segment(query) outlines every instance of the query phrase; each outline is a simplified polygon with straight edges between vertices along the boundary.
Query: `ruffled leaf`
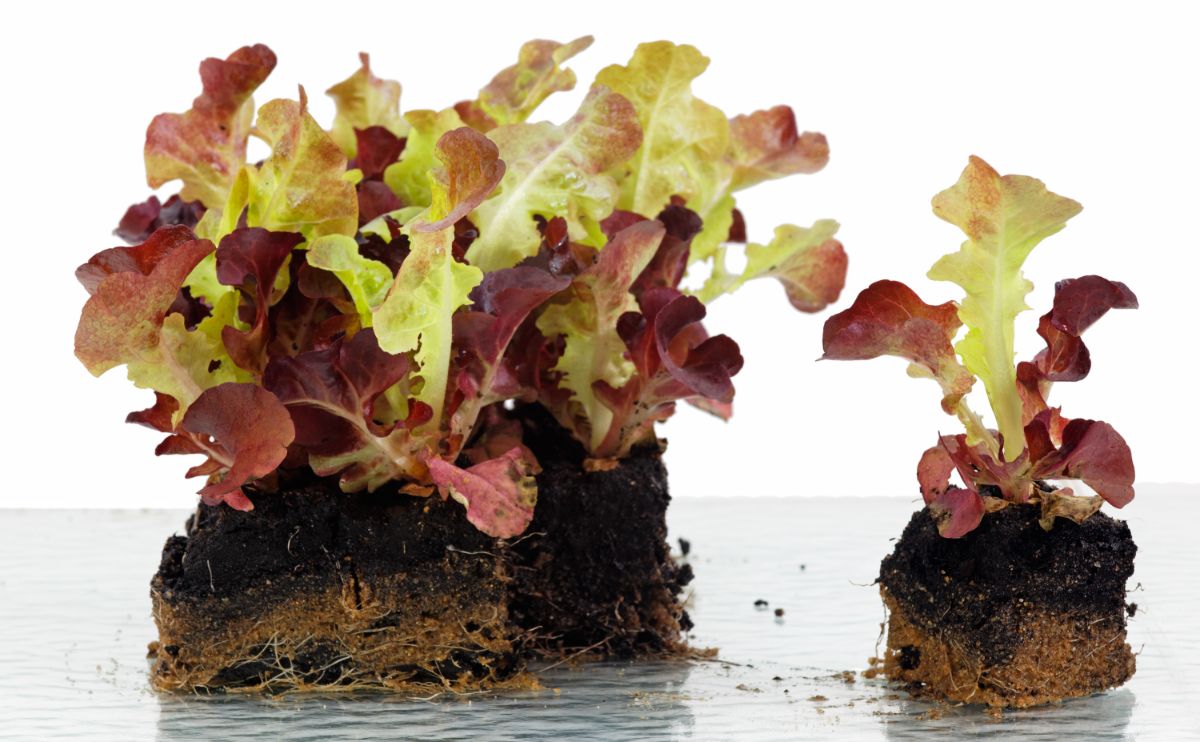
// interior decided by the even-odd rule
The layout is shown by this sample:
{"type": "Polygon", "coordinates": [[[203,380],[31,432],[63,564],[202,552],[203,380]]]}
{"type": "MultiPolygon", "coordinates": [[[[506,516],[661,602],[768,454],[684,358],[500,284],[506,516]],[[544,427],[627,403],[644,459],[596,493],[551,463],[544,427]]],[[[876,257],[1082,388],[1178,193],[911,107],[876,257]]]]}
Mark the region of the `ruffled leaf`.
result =
{"type": "Polygon", "coordinates": [[[325,93],[335,100],[336,111],[330,135],[349,159],[357,156],[359,148],[355,130],[363,130],[369,127],[382,127],[398,138],[406,137],[409,126],[400,113],[401,85],[397,81],[378,78],[371,72],[368,53],[360,53],[361,68],[345,80],[329,88],[325,93]]]}
{"type": "Polygon", "coordinates": [[[402,155],[398,162],[387,167],[383,175],[384,181],[406,206],[425,208],[432,202],[429,174],[438,164],[435,148],[442,136],[451,131],[463,127],[464,122],[453,108],[438,112],[427,110],[409,111],[404,117],[410,128],[402,155]]]}
{"type": "Polygon", "coordinates": [[[182,282],[199,261],[214,250],[211,242],[196,239],[190,230],[182,226],[159,229],[145,245],[106,251],[106,257],[80,268],[86,282],[93,282],[92,295],[84,307],[75,338],[75,354],[93,374],[97,376],[118,365],[127,365],[130,378],[136,385],[173,396],[184,410],[207,388],[218,382],[223,351],[208,332],[210,324],[189,332],[181,315],[168,312],[179,295],[182,282]],[[98,271],[115,270],[96,281],[98,271]]]}
{"type": "Polygon", "coordinates": [[[430,475],[444,495],[451,497],[467,508],[467,520],[485,534],[498,538],[511,538],[521,535],[532,519],[537,497],[536,481],[531,473],[531,464],[525,459],[521,447],[515,447],[500,457],[463,469],[435,457],[428,462],[430,475]]]}
{"type": "Polygon", "coordinates": [[[272,393],[254,384],[226,383],[207,390],[189,407],[176,432],[159,445],[156,454],[201,454],[207,457],[205,462],[189,470],[188,477],[208,475],[208,484],[199,491],[204,501],[211,506],[224,502],[238,510],[250,510],[253,506],[242,490],[242,485],[271,473],[282,463],[295,436],[294,426],[286,408],[272,393]]]}
{"type": "Polygon", "coordinates": [[[415,350],[414,358],[418,367],[414,372],[421,380],[416,398],[432,409],[432,420],[435,427],[440,424],[445,397],[452,351],[453,315],[461,307],[469,303],[470,292],[484,278],[480,269],[456,261],[452,255],[453,228],[432,232],[413,232],[410,237],[410,253],[403,263],[385,300],[374,313],[373,322],[381,348],[390,353],[400,353],[415,350]]]}
{"type": "Polygon", "coordinates": [[[818,312],[836,300],[844,286],[847,267],[847,256],[840,242],[833,237],[839,225],[831,220],[821,220],[808,229],[790,225],[782,225],[776,229],[774,239],[766,245],[750,244],[746,247],[746,267],[740,275],[727,274],[720,264],[698,294],[702,301],[710,302],[722,294],[734,292],[748,281],[758,278],[775,278],[783,284],[790,303],[799,311],[818,312]]]}
{"type": "Polygon", "coordinates": [[[428,407],[414,405],[402,425],[378,423],[376,418],[395,417],[395,410],[376,409],[387,403],[383,393],[408,375],[411,366],[408,356],[385,353],[379,347],[372,329],[359,331],[350,341],[338,340],[329,348],[302,353],[294,358],[282,357],[273,359],[264,374],[264,386],[276,395],[287,408],[295,425],[297,442],[307,452],[312,470],[322,476],[339,474],[343,491],[374,490],[392,480],[421,478],[425,471],[422,446],[408,436],[404,427],[428,420],[428,407]]]}
{"type": "Polygon", "coordinates": [[[428,209],[411,228],[416,231],[428,232],[441,230],[452,226],[480,205],[496,188],[505,174],[506,165],[499,157],[497,146],[488,138],[468,127],[462,127],[446,133],[437,142],[435,154],[443,166],[430,171],[430,204],[428,209]]]}
{"type": "Polygon", "coordinates": [[[1016,379],[1022,406],[1022,422],[1026,424],[1048,407],[1047,398],[1053,382],[1082,380],[1090,372],[1091,364],[1090,352],[1081,337],[1082,333],[1109,310],[1117,308],[1134,308],[1138,306],[1136,296],[1123,284],[1092,275],[1057,282],[1053,309],[1039,319],[1038,332],[1047,346],[1037,354],[1032,362],[1022,362],[1017,365],[1016,379]]]}
{"type": "Polygon", "coordinates": [[[268,341],[268,311],[276,300],[275,287],[281,271],[295,248],[303,241],[302,235],[286,232],[272,232],[259,228],[247,228],[234,231],[222,240],[216,251],[216,271],[218,280],[224,285],[238,288],[251,304],[246,308],[252,311],[249,330],[242,330],[232,325],[222,328],[222,338],[231,358],[239,367],[256,374],[261,374],[266,364],[266,349],[268,341]]]}
{"type": "Polygon", "coordinates": [[[627,66],[613,65],[601,70],[595,81],[628,99],[635,110],[643,133],[640,146],[628,164],[628,172],[621,181],[620,208],[642,214],[656,214],[669,204],[672,196],[681,196],[690,203],[707,203],[715,199],[716,190],[712,182],[720,176],[716,171],[729,146],[729,122],[723,112],[691,95],[691,82],[707,68],[710,61],[692,46],[661,41],[639,45],[627,66]]]}
{"type": "Polygon", "coordinates": [[[542,239],[534,218],[564,217],[573,240],[598,241],[599,222],[612,212],[618,195],[617,184],[605,171],[624,161],[637,149],[642,136],[633,107],[623,97],[602,86],[594,86],[575,115],[563,127],[545,122],[501,127],[489,133],[508,167],[497,194],[482,203],[470,216],[481,234],[467,252],[468,261],[486,271],[510,267],[536,253],[542,239]]]}
{"type": "MultiPolygon", "coordinates": [[[[347,157],[307,111],[307,100],[301,88],[300,102],[279,99],[268,102],[259,111],[256,130],[271,147],[273,153],[258,168],[244,167],[246,226],[302,233],[307,240],[329,234],[355,235],[358,227],[358,204],[354,185],[345,178],[347,157]]],[[[237,188],[226,208],[225,218],[239,214],[242,209],[237,188]]]]}
{"type": "Polygon", "coordinates": [[[1043,239],[1059,231],[1082,207],[1076,202],[1049,192],[1041,181],[1021,175],[1001,176],[980,158],[972,157],[957,183],[933,198],[934,214],[961,228],[968,238],[957,252],[942,257],[929,272],[929,278],[954,282],[967,292],[958,312],[968,332],[955,346],[966,368],[982,380],[1005,443],[1004,456],[1009,462],[1019,456],[1023,447],[1021,400],[1017,390],[1014,360],[1014,325],[1016,314],[1028,308],[1024,297],[1033,288],[1020,271],[1027,256],[1043,239]]]}
{"type": "Polygon", "coordinates": [[[565,62],[590,46],[594,40],[591,36],[585,36],[565,44],[547,40],[535,40],[525,43],[520,49],[517,63],[499,72],[479,93],[477,100],[458,104],[458,110],[467,112],[472,124],[482,131],[487,131],[494,127],[524,122],[551,93],[574,89],[576,79],[574,72],[560,66],[565,62]]]}
{"type": "MultiPolygon", "coordinates": [[[[1061,433],[1061,444],[1050,450],[1033,462],[1032,478],[1057,480],[1066,479],[1082,481],[1113,506],[1119,508],[1123,507],[1133,499],[1135,474],[1131,451],[1122,436],[1110,425],[1101,421],[1074,419],[1067,422],[1061,433]]],[[[1027,429],[1027,437],[1050,440],[1048,413],[1044,413],[1031,422],[1027,429]]]]}
{"type": "Polygon", "coordinates": [[[934,306],[926,304],[904,283],[884,280],[874,283],[860,293],[851,307],[829,318],[825,323],[823,335],[824,359],[843,360],[859,360],[888,355],[906,359],[912,364],[910,373],[935,379],[943,390],[943,409],[952,413],[974,384],[974,376],[959,363],[951,343],[960,326],[957,306],[952,302],[934,306]]]}
{"type": "Polygon", "coordinates": [[[185,201],[177,194],[172,196],[163,204],[156,196],[152,196],[144,202],[132,205],[127,210],[113,233],[131,245],[145,242],[155,230],[165,226],[181,225],[191,228],[195,227],[203,215],[205,207],[198,202],[185,201]]]}
{"type": "Polygon", "coordinates": [[[723,418],[728,418],[734,393],[732,378],[741,368],[743,360],[736,342],[724,335],[709,337],[700,322],[707,314],[703,304],[693,297],[683,295],[673,288],[664,286],[649,289],[638,298],[639,311],[627,313],[620,318],[618,328],[636,372],[619,390],[602,381],[595,382],[595,393],[612,412],[612,421],[601,444],[591,450],[594,456],[611,459],[625,455],[635,444],[653,440],[653,424],[671,416],[677,400],[686,399],[723,418]]]}
{"type": "Polygon", "coordinates": [[[829,148],[826,138],[820,133],[798,132],[794,113],[789,106],[782,105],[745,115],[734,116],[730,121],[730,160],[734,168],[729,190],[734,191],[745,189],[764,181],[796,174],[810,174],[820,171],[829,161],[829,148]]]}
{"type": "Polygon", "coordinates": [[[1092,275],[1057,282],[1052,310],[1040,318],[1038,332],[1046,342],[1047,348],[1041,351],[1034,360],[1035,365],[1047,381],[1078,381],[1087,376],[1091,366],[1090,353],[1081,338],[1082,333],[1110,309],[1138,308],[1137,298],[1123,283],[1110,281],[1099,276],[1092,275]]]}
{"type": "Polygon", "coordinates": [[[455,313],[453,323],[454,347],[462,353],[455,387],[464,398],[453,413],[451,432],[464,442],[474,428],[481,410],[488,405],[518,396],[522,391],[516,379],[516,373],[504,365],[505,352],[518,328],[533,311],[570,284],[570,279],[553,275],[542,269],[530,266],[520,266],[486,274],[480,284],[472,293],[473,310],[455,313]]]}
{"type": "Polygon", "coordinates": [[[563,336],[565,348],[552,370],[562,376],[559,386],[570,391],[578,412],[558,409],[554,414],[570,429],[591,431],[581,437],[592,451],[599,449],[613,422],[613,411],[597,397],[594,389],[597,382],[603,382],[612,389],[620,388],[634,373],[635,367],[625,356],[625,345],[618,332],[618,321],[626,312],[637,312],[638,304],[629,289],[653,257],[665,233],[663,225],[655,221],[642,221],[620,231],[599,254],[596,263],[577,277],[572,287],[572,298],[565,303],[548,306],[537,320],[537,328],[548,338],[563,336]]]}
{"type": "Polygon", "coordinates": [[[264,44],[240,48],[225,60],[210,57],[199,65],[203,91],[193,102],[192,108],[183,114],[165,113],[154,118],[147,131],[144,154],[148,184],[154,189],[176,178],[182,181],[181,198],[188,201],[198,201],[210,208],[223,206],[234,180],[245,161],[247,143],[253,116],[252,94],[271,72],[276,63],[275,55],[264,44]]]}
{"type": "Polygon", "coordinates": [[[393,282],[393,273],[386,264],[363,256],[355,239],[342,235],[329,235],[315,239],[309,246],[306,256],[308,265],[332,272],[347,289],[353,301],[363,327],[370,327],[372,323],[372,312],[382,304],[393,282]]]}

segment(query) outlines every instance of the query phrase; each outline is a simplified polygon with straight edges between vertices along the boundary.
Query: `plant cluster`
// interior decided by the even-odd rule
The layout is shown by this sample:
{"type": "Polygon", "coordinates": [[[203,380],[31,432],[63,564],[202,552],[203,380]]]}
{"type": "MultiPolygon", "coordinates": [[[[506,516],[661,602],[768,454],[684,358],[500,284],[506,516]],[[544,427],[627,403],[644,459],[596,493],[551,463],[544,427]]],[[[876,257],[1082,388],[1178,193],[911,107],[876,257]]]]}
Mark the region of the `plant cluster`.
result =
{"type": "Polygon", "coordinates": [[[929,272],[929,278],[956,283],[966,292],[963,301],[929,306],[903,282],[880,280],[861,292],[851,307],[827,319],[823,332],[824,358],[846,360],[896,356],[909,360],[909,375],[936,379],[942,390],[942,409],[962,421],[966,434],[944,435],[919,459],[918,478],[924,499],[944,537],[959,538],[978,526],[984,514],[1013,503],[1041,503],[1043,527],[1049,529],[1057,516],[1083,522],[1106,501],[1120,509],[1133,498],[1134,466],[1128,445],[1110,424],[1092,419],[1069,419],[1046,401],[1053,383],[1080,380],[1089,373],[1092,359],[1080,335],[1111,308],[1136,308],[1136,296],[1123,284],[1092,275],[1057,282],[1052,308],[1040,318],[1037,331],[1047,345],[1031,360],[1014,364],[1014,325],[1032,285],[1022,274],[1023,261],[1042,240],[1058,232],[1082,207],[1076,202],[1048,191],[1041,181],[1020,175],[1001,176],[980,158],[972,157],[957,183],[933,198],[934,214],[963,230],[967,238],[958,251],[942,257],[929,272]],[[999,429],[989,429],[965,400],[977,380],[982,382],[999,429]],[[1097,494],[1083,497],[1048,482],[1078,479],[1097,494]],[[964,486],[951,485],[950,476],[956,470],[964,486]],[[954,338],[965,324],[966,333],[955,345],[954,338]]]}
{"type": "Polygon", "coordinates": [[[604,468],[654,436],[653,425],[670,416],[681,399],[726,418],[742,358],[733,339],[704,330],[705,304],[760,277],[781,280],[792,306],[811,313],[836,300],[845,279],[846,259],[833,222],[779,227],[769,244],[745,244],[745,269],[729,270],[725,253],[747,238],[734,193],[765,180],[822,169],[829,155],[824,136],[798,132],[792,110],[784,105],[732,118],[691,94],[691,82],[709,63],[694,47],[664,42],[641,44],[628,64],[602,69],[574,116],[562,124],[526,120],[549,94],[573,88],[576,76],[562,64],[592,42],[586,37],[567,44],[533,40],[472,99],[444,109],[400,112],[400,84],[374,76],[366,54],[354,75],[328,89],[338,108],[328,131],[310,116],[303,87],[297,100],[275,99],[256,109],[251,96],[276,65],[275,55],[261,44],[201,63],[202,91],[187,112],[161,114],[148,127],[144,155],[150,187],[180,181],[180,192],[162,204],[156,197],[128,209],[116,233],[133,246],[104,249],[77,270],[89,295],[75,337],[76,356],[96,375],[123,364],[133,384],[156,392],[156,403],[128,419],[168,434],[156,453],[203,455],[187,475],[205,477],[204,502],[250,509],[243,486],[303,467],[339,479],[343,491],[373,490],[394,481],[411,495],[454,497],[477,528],[498,537],[520,534],[533,513],[537,464],[501,408],[512,399],[543,404],[589,451],[591,467],[604,468]],[[262,162],[246,162],[251,135],[271,148],[262,162]],[[695,291],[680,288],[686,274],[695,291]]]}

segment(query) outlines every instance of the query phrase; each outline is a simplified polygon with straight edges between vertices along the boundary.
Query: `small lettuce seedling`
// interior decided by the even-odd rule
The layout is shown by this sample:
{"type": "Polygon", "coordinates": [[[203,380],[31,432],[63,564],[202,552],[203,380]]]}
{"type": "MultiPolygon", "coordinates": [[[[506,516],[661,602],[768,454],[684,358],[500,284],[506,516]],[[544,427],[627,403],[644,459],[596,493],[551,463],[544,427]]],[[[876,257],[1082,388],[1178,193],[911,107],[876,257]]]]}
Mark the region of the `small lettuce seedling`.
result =
{"type": "Polygon", "coordinates": [[[823,333],[824,359],[852,360],[891,355],[909,360],[909,375],[936,379],[943,393],[942,408],[962,421],[966,434],[945,435],[919,459],[918,478],[922,493],[943,537],[958,538],[978,527],[983,515],[1012,503],[1041,503],[1043,528],[1049,529],[1057,516],[1081,522],[1098,510],[1104,500],[1120,509],[1133,498],[1134,466],[1128,445],[1110,424],[1090,419],[1069,419],[1046,401],[1053,382],[1078,381],[1088,374],[1092,361],[1080,335],[1111,308],[1136,308],[1136,296],[1123,284],[1092,275],[1057,282],[1052,309],[1040,318],[1038,332],[1047,345],[1031,360],[1014,365],[1014,321],[1033,285],[1022,274],[1023,261],[1042,240],[1058,232],[1082,207],[1076,202],[1048,191],[1041,181],[1020,175],[1001,176],[980,158],[972,157],[957,183],[933,198],[933,213],[963,230],[967,238],[958,251],[942,257],[929,272],[930,279],[954,282],[966,292],[963,300],[934,306],[924,303],[910,287],[896,281],[880,280],[861,292],[850,308],[827,319],[823,333]],[[983,385],[999,429],[989,429],[964,398],[978,379],[983,385]],[[1079,480],[1098,493],[1087,497],[1049,486],[1046,480],[1079,480]],[[949,483],[954,470],[962,480],[962,488],[949,483]],[[953,343],[962,326],[966,335],[953,343]]]}
{"type": "Polygon", "coordinates": [[[800,131],[786,105],[732,118],[692,95],[691,82],[709,63],[694,47],[661,42],[640,45],[628,65],[602,69],[576,114],[562,125],[526,120],[548,95],[573,88],[576,76],[562,64],[592,43],[587,36],[567,44],[533,40],[472,99],[444,109],[400,112],[400,84],[375,77],[364,54],[358,71],[328,91],[338,109],[328,132],[309,113],[305,92],[255,108],[251,96],[276,65],[275,55],[261,44],[201,63],[202,92],[187,112],[160,114],[149,126],[143,155],[150,187],[181,181],[179,195],[132,206],[116,232],[133,245],[101,251],[76,271],[89,295],[75,336],[76,355],[94,375],[124,364],[134,385],[156,392],[156,404],[127,418],[168,434],[156,453],[203,455],[187,475],[205,477],[204,502],[251,510],[243,486],[292,468],[338,478],[343,491],[374,490],[394,481],[412,496],[439,492],[464,504],[469,521],[493,537],[517,536],[533,516],[537,463],[500,410],[509,401],[539,402],[588,449],[592,468],[613,466],[685,400],[727,418],[742,357],[734,340],[704,330],[705,304],[757,278],[778,278],[796,309],[815,312],[838,298],[847,263],[832,222],[780,227],[767,245],[747,244],[744,271],[727,270],[725,252],[746,237],[734,193],[765,180],[822,169],[829,156],[824,136],[800,131]],[[251,135],[271,148],[262,162],[246,162],[251,135]],[[686,272],[698,280],[695,294],[680,289],[686,272]]]}

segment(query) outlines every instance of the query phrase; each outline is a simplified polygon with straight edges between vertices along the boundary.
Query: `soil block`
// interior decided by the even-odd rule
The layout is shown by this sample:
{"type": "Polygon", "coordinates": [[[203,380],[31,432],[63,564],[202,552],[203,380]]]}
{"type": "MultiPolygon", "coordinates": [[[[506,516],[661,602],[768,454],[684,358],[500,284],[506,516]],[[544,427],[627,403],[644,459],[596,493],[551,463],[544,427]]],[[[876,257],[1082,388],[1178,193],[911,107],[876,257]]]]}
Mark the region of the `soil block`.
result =
{"type": "Polygon", "coordinates": [[[914,514],[892,554],[882,561],[879,583],[889,613],[884,673],[916,694],[951,701],[1003,707],[1028,707],[1091,694],[1123,684],[1135,672],[1135,658],[1126,640],[1126,583],[1132,573],[1136,549],[1127,524],[1099,512],[1080,525],[1060,517],[1048,533],[1039,526],[1040,508],[1032,505],[1012,505],[985,516],[979,527],[961,539],[941,538],[927,509],[914,514]]]}
{"type": "Polygon", "coordinates": [[[693,577],[692,566],[672,560],[667,540],[666,513],[670,499],[660,447],[653,445],[637,448],[613,470],[585,472],[583,447],[571,437],[539,406],[527,406],[518,411],[524,426],[524,440],[544,468],[538,478],[539,500],[527,533],[510,548],[511,600],[509,607],[512,622],[523,631],[522,645],[537,655],[549,657],[587,653],[616,657],[675,654],[684,650],[683,634],[693,626],[678,597],[693,577]]]}
{"type": "Polygon", "coordinates": [[[427,692],[430,687],[466,690],[532,682],[523,669],[529,657],[628,656],[671,653],[683,648],[681,632],[691,626],[677,596],[691,577],[690,567],[675,565],[666,542],[667,477],[657,447],[642,447],[610,471],[584,472],[582,450],[549,417],[525,409],[526,441],[543,465],[534,520],[523,536],[506,542],[486,537],[467,522],[461,505],[434,497],[422,499],[386,487],[372,494],[340,493],[335,479],[301,478],[268,493],[246,489],[256,508],[250,512],[201,505],[187,523],[185,535],[169,538],[150,590],[160,639],[152,645],[154,686],[162,690],[263,692],[370,687],[427,692]]]}

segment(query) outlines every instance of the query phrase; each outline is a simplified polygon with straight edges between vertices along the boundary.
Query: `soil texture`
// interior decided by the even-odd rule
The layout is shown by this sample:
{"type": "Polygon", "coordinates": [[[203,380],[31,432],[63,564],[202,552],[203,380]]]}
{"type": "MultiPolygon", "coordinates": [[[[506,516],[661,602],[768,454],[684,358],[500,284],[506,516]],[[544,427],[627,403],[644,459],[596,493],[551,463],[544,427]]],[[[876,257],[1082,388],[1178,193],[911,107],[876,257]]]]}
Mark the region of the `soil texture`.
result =
{"type": "Polygon", "coordinates": [[[691,625],[678,596],[692,577],[691,568],[673,561],[666,539],[667,482],[658,447],[642,447],[608,471],[585,472],[583,449],[536,407],[521,410],[526,442],[543,466],[534,520],[523,536],[506,542],[490,538],[470,526],[457,502],[409,496],[390,486],[372,494],[342,494],[335,480],[311,476],[282,480],[276,491],[246,491],[256,507],[251,512],[202,505],[188,521],[184,535],[169,538],[150,590],[160,639],[152,647],[154,685],[162,690],[267,692],[381,687],[419,692],[435,689],[466,690],[533,682],[523,671],[527,658],[660,655],[684,651],[683,634],[691,625]]]}
{"type": "Polygon", "coordinates": [[[927,509],[914,514],[892,554],[882,561],[879,583],[889,614],[885,674],[919,694],[955,701],[1002,707],[1027,707],[1095,693],[1124,683],[1135,671],[1135,658],[1126,641],[1126,583],[1132,572],[1136,548],[1126,524],[1099,512],[1081,524],[1059,518],[1048,533],[1039,526],[1039,508],[1031,505],[1012,505],[986,516],[978,528],[960,539],[942,539],[927,509]]]}

